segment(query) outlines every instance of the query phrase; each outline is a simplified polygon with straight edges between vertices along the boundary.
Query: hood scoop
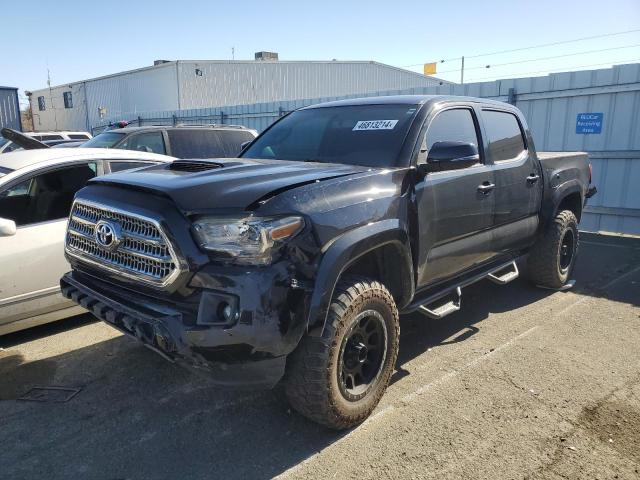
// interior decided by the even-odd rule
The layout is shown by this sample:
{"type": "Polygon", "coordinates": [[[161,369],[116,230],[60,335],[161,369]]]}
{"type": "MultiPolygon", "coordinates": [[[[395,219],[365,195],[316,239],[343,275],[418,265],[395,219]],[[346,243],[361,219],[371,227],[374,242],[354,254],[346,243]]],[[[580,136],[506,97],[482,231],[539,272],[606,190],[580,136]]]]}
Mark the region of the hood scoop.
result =
{"type": "Polygon", "coordinates": [[[177,171],[192,172],[200,172],[220,168],[222,168],[224,165],[220,163],[210,161],[196,160],[188,160],[184,159],[174,161],[169,165],[169,169],[177,171]]]}

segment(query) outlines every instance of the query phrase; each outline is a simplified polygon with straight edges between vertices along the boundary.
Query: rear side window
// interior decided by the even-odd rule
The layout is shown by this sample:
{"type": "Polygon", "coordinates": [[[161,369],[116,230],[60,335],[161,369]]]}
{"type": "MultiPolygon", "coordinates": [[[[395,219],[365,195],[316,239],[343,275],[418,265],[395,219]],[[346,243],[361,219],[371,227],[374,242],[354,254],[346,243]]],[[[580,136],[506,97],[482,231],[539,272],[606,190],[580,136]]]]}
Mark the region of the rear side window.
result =
{"type": "Polygon", "coordinates": [[[159,131],[145,133],[132,135],[126,139],[123,143],[118,146],[118,148],[137,151],[141,151],[149,153],[166,154],[162,133],[159,131]]]}
{"type": "Polygon", "coordinates": [[[79,139],[77,140],[89,139],[89,136],[85,134],[70,134],[68,135],[69,139],[79,139]]]}
{"type": "Polygon", "coordinates": [[[488,137],[490,155],[494,162],[501,162],[515,159],[526,149],[523,134],[519,122],[514,114],[506,112],[483,110],[482,114],[484,126],[488,137]]]}
{"type": "Polygon", "coordinates": [[[168,131],[171,147],[171,154],[176,157],[181,158],[219,158],[227,156],[219,140],[217,131],[211,130],[198,130],[176,129],[168,131]]]}
{"type": "Polygon", "coordinates": [[[220,130],[218,132],[220,143],[226,157],[237,157],[241,150],[241,145],[246,142],[254,140],[254,136],[250,132],[244,131],[220,130]]]}
{"type": "Polygon", "coordinates": [[[41,136],[37,136],[36,138],[43,141],[54,140],[61,140],[64,138],[60,135],[39,135],[41,136]]]}
{"type": "Polygon", "coordinates": [[[134,161],[113,161],[109,163],[110,169],[112,173],[137,168],[153,165],[155,164],[154,162],[134,161]]]}

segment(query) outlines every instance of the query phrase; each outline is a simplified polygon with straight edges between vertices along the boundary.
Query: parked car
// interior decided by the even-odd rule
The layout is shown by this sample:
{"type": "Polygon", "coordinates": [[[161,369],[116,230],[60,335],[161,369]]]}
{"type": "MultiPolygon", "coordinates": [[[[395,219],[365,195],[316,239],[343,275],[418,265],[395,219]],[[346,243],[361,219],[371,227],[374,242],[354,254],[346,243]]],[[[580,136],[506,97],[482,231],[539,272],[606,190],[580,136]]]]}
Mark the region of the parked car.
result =
{"type": "Polygon", "coordinates": [[[70,268],[63,255],[64,232],[74,195],[89,179],[101,174],[172,161],[173,158],[149,153],[95,149],[48,149],[26,150],[0,156],[0,335],[63,318],[84,311],[60,295],[59,277],[70,268]]]}
{"type": "MultiPolygon", "coordinates": [[[[86,142],[85,140],[55,140],[51,141],[42,141],[43,148],[76,148],[86,142]]],[[[26,149],[21,146],[17,146],[11,151],[15,152],[20,151],[26,149]]],[[[29,148],[31,150],[35,148],[29,148]]]]}
{"type": "Polygon", "coordinates": [[[398,357],[399,313],[417,311],[439,320],[461,308],[462,288],[486,278],[503,285],[519,276],[516,260],[526,255],[533,284],[560,289],[570,279],[578,248],[578,224],[586,199],[595,193],[587,153],[537,153],[523,114],[510,104],[473,98],[442,96],[394,96],[332,102],[300,109],[275,122],[235,159],[185,160],[91,180],[75,197],[64,249],[73,269],[61,279],[62,294],[92,311],[99,318],[174,361],[207,370],[215,381],[228,385],[272,386],[282,380],[289,402],[299,413],[337,430],[359,424],[372,412],[386,388],[398,357]]]}
{"type": "MultiPolygon", "coordinates": [[[[66,140],[85,141],[92,138],[91,134],[87,132],[75,131],[49,131],[45,132],[20,132],[23,134],[31,138],[42,141],[59,141],[66,140]]],[[[17,144],[8,139],[0,137],[0,154],[9,152],[20,149],[20,145],[17,144]]]]}
{"type": "Polygon", "coordinates": [[[158,126],[128,127],[109,130],[97,135],[91,140],[82,145],[83,148],[115,148],[150,152],[169,155],[179,158],[201,158],[234,157],[240,153],[242,145],[253,140],[257,135],[256,131],[241,126],[227,125],[207,125],[205,126],[158,126]]]}

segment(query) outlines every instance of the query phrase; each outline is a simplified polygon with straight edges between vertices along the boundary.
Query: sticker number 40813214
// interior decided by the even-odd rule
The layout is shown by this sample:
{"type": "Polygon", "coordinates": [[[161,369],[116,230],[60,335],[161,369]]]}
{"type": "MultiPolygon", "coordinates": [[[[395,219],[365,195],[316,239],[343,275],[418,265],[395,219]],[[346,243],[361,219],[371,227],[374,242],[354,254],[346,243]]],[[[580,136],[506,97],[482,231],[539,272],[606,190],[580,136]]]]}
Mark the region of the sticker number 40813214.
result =
{"type": "Polygon", "coordinates": [[[354,127],[353,127],[352,131],[375,130],[389,130],[393,129],[398,122],[398,120],[369,120],[365,121],[358,121],[354,127]]]}

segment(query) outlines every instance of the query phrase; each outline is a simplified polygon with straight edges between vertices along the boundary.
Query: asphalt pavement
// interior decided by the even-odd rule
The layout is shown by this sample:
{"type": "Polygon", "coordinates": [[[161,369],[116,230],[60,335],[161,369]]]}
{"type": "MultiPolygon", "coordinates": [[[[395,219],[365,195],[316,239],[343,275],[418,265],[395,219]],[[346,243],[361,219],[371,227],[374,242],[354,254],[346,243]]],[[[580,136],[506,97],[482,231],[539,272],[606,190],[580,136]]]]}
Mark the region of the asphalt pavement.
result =
{"type": "Polygon", "coordinates": [[[390,387],[370,420],[348,432],[332,432],[306,420],[288,409],[280,391],[223,390],[212,385],[204,378],[171,364],[153,352],[86,315],[0,338],[0,479],[146,479],[359,478],[485,478],[490,479],[515,478],[609,478],[640,479],[640,239],[583,235],[573,289],[563,293],[531,287],[523,277],[503,287],[484,281],[464,289],[462,311],[438,321],[416,314],[402,317],[399,360],[390,387]],[[33,387],[53,387],[70,389],[33,391],[33,387]],[[26,394],[39,401],[18,400],[26,394]]]}

